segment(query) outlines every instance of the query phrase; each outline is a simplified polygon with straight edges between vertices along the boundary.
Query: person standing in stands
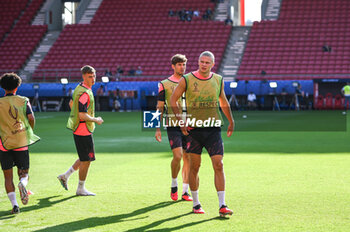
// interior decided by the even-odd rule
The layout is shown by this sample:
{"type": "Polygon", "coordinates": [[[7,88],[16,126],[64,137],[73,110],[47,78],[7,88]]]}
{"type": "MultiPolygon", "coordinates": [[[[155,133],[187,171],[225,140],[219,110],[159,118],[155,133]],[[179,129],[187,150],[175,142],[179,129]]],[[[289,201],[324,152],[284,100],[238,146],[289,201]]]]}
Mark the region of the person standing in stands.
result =
{"type": "Polygon", "coordinates": [[[139,65],[136,71],[135,70],[135,75],[139,76],[143,74],[142,67],[140,66],[139,65]]]}
{"type": "Polygon", "coordinates": [[[85,182],[91,161],[95,160],[94,142],[92,134],[95,128],[95,123],[100,125],[105,121],[100,117],[95,117],[95,111],[94,96],[91,87],[95,84],[96,72],[93,67],[87,65],[81,68],[83,82],[81,83],[75,88],[72,101],[70,102],[71,110],[67,125],[67,128],[72,130],[77,152],[79,157],[72,166],[68,169],[66,173],[62,174],[57,177],[63,187],[68,191],[68,185],[67,185],[70,175],[74,172],[79,169],[79,182],[76,195],[81,196],[94,196],[96,194],[85,189],[85,182]]]}
{"type": "Polygon", "coordinates": [[[16,199],[15,188],[13,181],[13,167],[17,165],[19,179],[20,179],[18,186],[22,202],[25,206],[28,202],[28,192],[26,188],[29,178],[28,174],[29,168],[29,155],[28,146],[33,144],[41,139],[33,133],[35,122],[35,118],[28,98],[16,95],[17,90],[21,83],[21,78],[14,73],[6,73],[0,77],[0,85],[5,91],[5,96],[0,99],[0,160],[5,180],[5,188],[9,199],[13,207],[11,213],[16,214],[20,212],[18,204],[16,199]]]}
{"type": "Polygon", "coordinates": [[[221,136],[221,126],[223,123],[219,107],[221,108],[229,123],[227,131],[228,138],[232,135],[234,127],[234,122],[230,107],[224,91],[224,84],[222,76],[212,72],[211,71],[215,61],[214,55],[210,51],[206,51],[200,54],[198,63],[199,65],[199,70],[186,74],[181,78],[170,99],[170,104],[174,113],[178,120],[182,120],[179,116],[180,111],[177,105],[178,100],[185,92],[186,100],[186,108],[188,117],[185,123],[192,122],[190,130],[188,130],[188,125],[184,124],[181,126],[181,130],[184,135],[188,135],[187,143],[188,143],[186,151],[190,157],[190,170],[189,181],[193,202],[193,212],[196,214],[204,214],[205,212],[202,208],[198,198],[199,178],[198,174],[201,163],[201,157],[203,146],[208,152],[212,162],[215,178],[215,185],[219,201],[219,212],[220,216],[232,215],[233,211],[228,208],[225,202],[225,177],[223,165],[223,142],[221,136]],[[212,123],[205,124],[206,121],[212,123]]]}
{"type": "MultiPolygon", "coordinates": [[[[171,164],[171,173],[172,177],[171,190],[171,199],[175,201],[178,199],[178,186],[177,177],[179,172],[181,168],[181,158],[183,158],[182,176],[183,182],[182,196],[182,200],[188,201],[192,201],[192,199],[188,193],[189,181],[189,159],[188,155],[185,151],[187,144],[185,135],[183,135],[179,127],[170,126],[171,120],[176,120],[173,114],[172,110],[170,106],[170,97],[175,88],[186,69],[186,65],[187,59],[185,55],[177,54],[171,58],[171,64],[174,74],[168,78],[164,80],[159,83],[159,93],[158,97],[157,110],[159,110],[166,119],[168,124],[167,131],[169,143],[173,154],[173,158],[171,164]],[[167,115],[163,115],[164,109],[166,114],[167,115]]],[[[158,142],[161,142],[161,132],[159,128],[156,129],[155,137],[158,142]]],[[[182,101],[180,99],[177,104],[182,105],[182,101]]]]}

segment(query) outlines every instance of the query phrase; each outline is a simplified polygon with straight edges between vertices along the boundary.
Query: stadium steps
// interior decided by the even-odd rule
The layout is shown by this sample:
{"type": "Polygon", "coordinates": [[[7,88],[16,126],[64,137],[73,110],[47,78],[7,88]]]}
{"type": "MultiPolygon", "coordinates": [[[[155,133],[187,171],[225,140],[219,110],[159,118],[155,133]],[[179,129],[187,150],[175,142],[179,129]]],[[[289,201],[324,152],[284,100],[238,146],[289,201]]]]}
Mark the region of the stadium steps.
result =
{"type": "Polygon", "coordinates": [[[90,24],[91,21],[99,7],[103,0],[92,0],[85,11],[80,21],[79,20],[79,24],[90,24]]]}
{"type": "Polygon", "coordinates": [[[44,25],[45,21],[45,12],[41,12],[41,10],[35,18],[32,24],[33,25],[44,25]]]}
{"type": "Polygon", "coordinates": [[[45,20],[46,12],[49,8],[49,7],[52,3],[52,2],[56,0],[45,0],[45,2],[38,13],[34,19],[32,23],[32,25],[43,25],[45,24],[45,20]]]}
{"type": "MultiPolygon", "coordinates": [[[[0,45],[5,41],[8,36],[9,36],[10,32],[6,33],[5,33],[3,37],[0,41],[0,45]]],[[[14,24],[11,26],[10,31],[14,28],[15,23],[14,21],[14,24]]]]}
{"type": "Polygon", "coordinates": [[[224,58],[221,64],[219,71],[223,76],[225,81],[232,81],[234,76],[236,75],[243,55],[244,48],[245,48],[248,37],[250,30],[251,27],[233,27],[232,31],[231,32],[230,38],[225,51],[224,58]]]}
{"type": "Polygon", "coordinates": [[[25,78],[31,76],[35,71],[37,67],[41,62],[44,58],[59,36],[61,31],[49,31],[45,36],[40,44],[36,50],[30,58],[29,61],[20,73],[25,78]]]}
{"type": "Polygon", "coordinates": [[[215,14],[214,19],[214,20],[219,21],[225,21],[225,18],[226,20],[228,14],[228,10],[229,0],[224,0],[224,2],[220,3],[218,3],[214,14],[215,14]]]}
{"type": "Polygon", "coordinates": [[[283,0],[268,0],[267,7],[265,14],[262,18],[264,18],[266,20],[277,20],[279,16],[280,9],[282,1],[283,0]]]}

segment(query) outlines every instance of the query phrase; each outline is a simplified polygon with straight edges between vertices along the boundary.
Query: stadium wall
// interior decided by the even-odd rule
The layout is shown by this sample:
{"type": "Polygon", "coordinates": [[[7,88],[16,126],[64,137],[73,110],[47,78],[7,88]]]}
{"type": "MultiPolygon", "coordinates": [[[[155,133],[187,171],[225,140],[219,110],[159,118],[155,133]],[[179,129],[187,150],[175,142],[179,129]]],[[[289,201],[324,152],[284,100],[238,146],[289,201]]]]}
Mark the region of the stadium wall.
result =
{"type": "MultiPolygon", "coordinates": [[[[156,97],[158,93],[158,81],[153,81],[151,82],[111,82],[106,84],[100,83],[96,83],[92,88],[95,95],[97,90],[101,85],[105,85],[105,93],[118,89],[121,91],[135,91],[136,93],[134,98],[125,99],[121,96],[122,109],[126,108],[128,110],[139,110],[147,108],[150,105],[156,104],[156,97]]],[[[301,84],[304,91],[313,96],[313,80],[299,80],[295,81],[291,80],[281,81],[277,81],[277,89],[271,89],[268,83],[272,81],[238,81],[237,88],[233,89],[230,88],[230,82],[225,82],[225,92],[228,97],[234,92],[235,95],[242,96],[246,95],[251,91],[258,95],[280,94],[284,90],[289,94],[295,94],[295,87],[293,87],[293,82],[297,82],[301,84]]],[[[41,99],[53,97],[64,97],[69,89],[70,88],[74,90],[78,83],[70,83],[66,85],[58,83],[23,83],[18,90],[18,95],[26,96],[31,98],[34,97],[37,90],[41,99]],[[33,86],[40,86],[36,91],[33,86]]],[[[0,95],[4,96],[4,91],[0,89],[0,95]]]]}
{"type": "MultiPolygon", "coordinates": [[[[31,97],[35,96],[35,91],[33,87],[34,84],[39,84],[39,95],[43,97],[56,97],[63,96],[64,85],[58,83],[23,83],[19,88],[17,93],[24,96],[31,97]]],[[[108,91],[117,89],[122,90],[136,90],[139,96],[143,95],[141,94],[142,90],[145,96],[154,96],[158,94],[158,81],[152,82],[111,82],[105,85],[105,89],[108,91]]],[[[269,86],[270,81],[266,81],[268,82],[252,80],[254,81],[239,81],[237,87],[234,91],[236,95],[247,95],[251,91],[258,95],[265,95],[270,94],[272,90],[269,86]]],[[[302,89],[310,94],[313,94],[313,80],[289,80],[287,81],[277,81],[277,87],[275,91],[276,94],[281,94],[283,87],[288,94],[295,94],[295,89],[292,83],[297,82],[302,85],[302,89]]],[[[232,91],[230,87],[230,82],[225,82],[225,91],[226,95],[231,95],[232,91]]],[[[95,95],[97,90],[104,83],[96,83],[92,89],[95,95]]],[[[74,89],[78,83],[70,83],[66,85],[66,91],[70,88],[74,89]]],[[[0,89],[0,94],[3,95],[4,91],[0,89]]]]}

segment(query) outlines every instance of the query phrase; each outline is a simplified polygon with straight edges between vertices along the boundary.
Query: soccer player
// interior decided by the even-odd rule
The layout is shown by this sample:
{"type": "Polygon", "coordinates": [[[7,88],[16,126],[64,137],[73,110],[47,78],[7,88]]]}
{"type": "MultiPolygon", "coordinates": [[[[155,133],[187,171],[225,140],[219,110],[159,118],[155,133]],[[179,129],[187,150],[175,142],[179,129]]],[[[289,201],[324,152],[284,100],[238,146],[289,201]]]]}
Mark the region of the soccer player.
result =
{"type": "Polygon", "coordinates": [[[233,134],[234,122],[229,104],[224,91],[224,83],[222,77],[216,73],[212,73],[211,70],[214,65],[215,59],[213,53],[206,51],[199,56],[199,69],[183,76],[180,80],[170,99],[170,104],[176,116],[179,112],[176,102],[184,92],[186,96],[187,122],[192,122],[190,131],[185,123],[181,127],[183,134],[188,135],[188,144],[186,152],[190,155],[190,170],[189,181],[193,202],[193,212],[197,214],[201,214],[205,213],[201,206],[198,196],[199,179],[198,174],[201,162],[201,153],[204,146],[209,154],[213,165],[215,180],[215,185],[219,201],[219,216],[232,215],[233,211],[228,208],[225,202],[225,178],[223,166],[223,142],[221,136],[221,128],[222,120],[219,108],[220,107],[229,122],[227,133],[228,138],[233,134]]]}
{"type": "MultiPolygon", "coordinates": [[[[184,152],[187,144],[185,135],[183,135],[179,127],[172,124],[176,118],[173,114],[172,110],[169,104],[170,102],[170,97],[178,82],[184,73],[186,69],[186,65],[187,59],[185,55],[177,54],[171,58],[171,64],[174,74],[168,78],[160,82],[159,87],[159,94],[158,98],[157,109],[161,112],[163,117],[164,108],[167,115],[164,115],[166,118],[168,126],[167,129],[168,138],[173,154],[173,158],[171,164],[172,181],[171,186],[171,199],[175,201],[178,199],[178,186],[177,177],[181,167],[181,158],[183,157],[182,179],[183,179],[182,199],[186,201],[193,201],[188,192],[189,182],[188,178],[189,172],[189,159],[188,154],[184,152]]],[[[161,142],[161,132],[159,128],[156,129],[155,137],[158,142],[161,142]]],[[[181,99],[177,102],[181,106],[182,104],[181,99]]]]}
{"type": "Polygon", "coordinates": [[[72,130],[77,152],[79,157],[72,166],[68,169],[66,173],[62,174],[57,177],[60,182],[67,191],[68,187],[67,183],[70,176],[73,172],[79,169],[79,182],[76,195],[81,196],[94,196],[95,194],[85,189],[85,182],[90,164],[90,162],[95,160],[94,144],[92,135],[96,122],[99,126],[105,121],[100,117],[95,117],[95,112],[94,97],[91,88],[95,83],[96,75],[96,70],[92,67],[87,65],[81,68],[83,82],[76,87],[70,104],[71,108],[71,112],[67,124],[67,128],[72,130]]]}
{"type": "Polygon", "coordinates": [[[20,212],[18,204],[16,199],[15,188],[13,181],[13,167],[17,166],[18,175],[20,180],[18,186],[22,202],[25,206],[28,202],[28,192],[26,188],[29,178],[28,174],[29,168],[29,155],[28,146],[38,141],[40,138],[33,133],[33,129],[35,124],[35,118],[28,98],[22,96],[16,95],[16,92],[21,83],[21,78],[14,73],[6,73],[0,77],[0,85],[5,91],[5,96],[0,99],[0,160],[5,180],[5,188],[9,199],[12,205],[12,214],[16,214],[20,212]]]}

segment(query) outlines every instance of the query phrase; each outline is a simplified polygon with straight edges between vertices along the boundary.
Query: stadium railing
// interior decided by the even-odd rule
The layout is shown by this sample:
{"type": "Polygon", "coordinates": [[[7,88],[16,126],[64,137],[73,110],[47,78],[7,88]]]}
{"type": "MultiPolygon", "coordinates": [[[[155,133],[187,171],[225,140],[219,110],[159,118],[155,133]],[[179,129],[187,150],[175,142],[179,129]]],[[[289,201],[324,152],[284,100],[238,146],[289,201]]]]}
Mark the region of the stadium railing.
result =
{"type": "MultiPolygon", "coordinates": [[[[38,70],[28,78],[32,82],[60,82],[60,78],[67,78],[69,82],[77,82],[81,80],[81,73],[79,69],[42,69],[38,70]]],[[[120,76],[117,80],[114,74],[110,79],[110,81],[160,81],[168,77],[168,76],[158,75],[138,75],[132,76],[124,75],[120,76]]],[[[97,81],[101,81],[101,77],[105,76],[105,72],[108,68],[96,68],[96,77],[97,81]]],[[[169,72],[169,76],[172,75],[169,72]]]]}

